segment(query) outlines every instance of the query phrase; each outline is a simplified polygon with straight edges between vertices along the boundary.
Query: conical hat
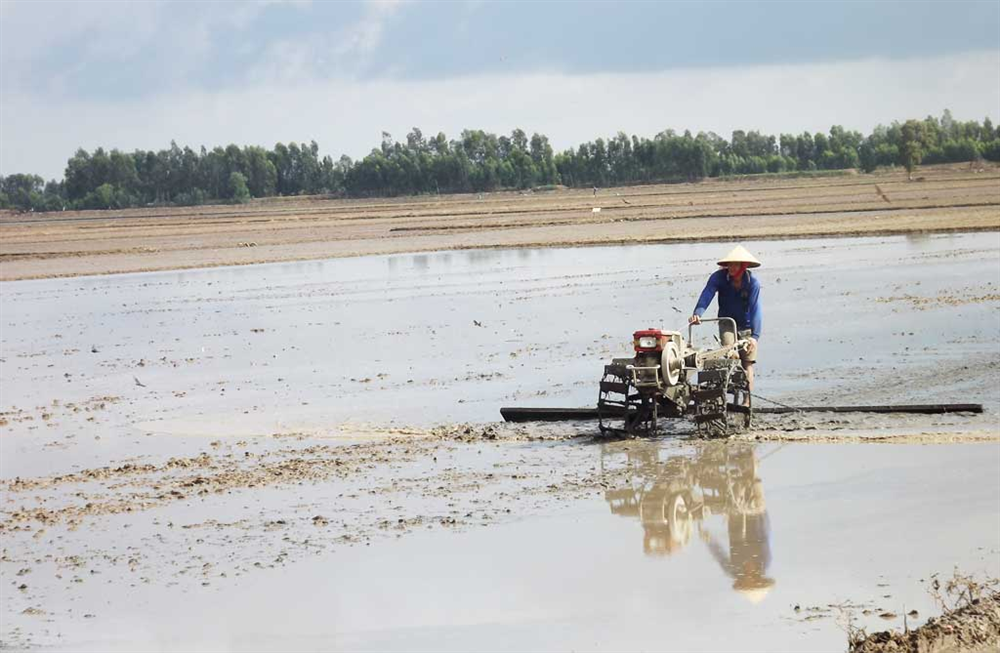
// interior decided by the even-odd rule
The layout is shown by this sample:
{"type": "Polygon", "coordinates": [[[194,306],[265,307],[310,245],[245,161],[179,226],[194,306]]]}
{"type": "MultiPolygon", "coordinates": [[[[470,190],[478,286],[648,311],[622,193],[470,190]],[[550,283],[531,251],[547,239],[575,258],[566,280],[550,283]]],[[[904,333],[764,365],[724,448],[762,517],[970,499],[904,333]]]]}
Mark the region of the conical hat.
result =
{"type": "Polygon", "coordinates": [[[718,265],[723,266],[733,262],[740,263],[747,263],[749,268],[755,268],[760,266],[761,264],[752,254],[743,247],[738,245],[732,250],[722,259],[718,261],[718,265]]]}

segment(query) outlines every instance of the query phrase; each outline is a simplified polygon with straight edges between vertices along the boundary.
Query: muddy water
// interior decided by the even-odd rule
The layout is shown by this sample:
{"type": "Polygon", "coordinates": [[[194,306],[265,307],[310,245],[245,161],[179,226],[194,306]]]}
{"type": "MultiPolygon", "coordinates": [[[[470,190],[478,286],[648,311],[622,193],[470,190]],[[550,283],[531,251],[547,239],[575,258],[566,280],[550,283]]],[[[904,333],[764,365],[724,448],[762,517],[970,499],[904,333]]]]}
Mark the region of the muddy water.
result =
{"type": "MultiPolygon", "coordinates": [[[[81,455],[89,460],[144,453],[164,441],[147,433],[176,435],[170,446],[197,449],[204,437],[246,436],[293,432],[334,435],[344,423],[417,425],[461,421],[494,421],[501,405],[593,405],[602,361],[627,351],[630,333],[640,327],[682,328],[720,247],[713,244],[437,253],[162,273],[7,283],[3,284],[2,355],[4,430],[3,478],[31,469],[71,468],[81,455]],[[50,445],[36,468],[31,443],[50,445]]],[[[757,389],[762,396],[785,402],[979,401],[1000,409],[997,372],[1000,233],[947,236],[775,241],[751,244],[766,266],[760,269],[765,313],[757,389]]]]}
{"type": "MultiPolygon", "coordinates": [[[[670,246],[459,252],[106,277],[3,283],[0,307],[0,425],[2,642],[8,646],[84,650],[439,649],[543,649],[838,650],[846,639],[837,617],[847,614],[870,629],[903,624],[877,614],[919,610],[911,625],[934,613],[925,581],[954,568],[1000,574],[1000,445],[699,444],[686,441],[685,425],[669,425],[663,439],[648,443],[595,443],[589,423],[520,428],[484,437],[483,429],[430,431],[435,424],[495,422],[500,405],[592,405],[602,362],[628,350],[630,333],[639,327],[681,328],[720,247],[670,246]]],[[[971,235],[748,243],[762,261],[765,313],[757,391],[782,403],[981,402],[986,414],[933,417],[795,416],[762,421],[762,435],[827,441],[849,435],[929,436],[997,433],[1000,410],[1000,233],[971,235]]]]}
{"type": "MultiPolygon", "coordinates": [[[[838,620],[848,614],[867,627],[901,626],[902,617],[887,620],[861,614],[864,610],[932,613],[934,606],[920,577],[956,565],[1000,573],[1000,517],[996,510],[997,447],[945,453],[920,450],[863,454],[848,447],[828,447],[822,452],[826,465],[804,450],[745,450],[723,453],[715,449],[673,454],[653,464],[654,451],[628,452],[642,486],[628,498],[613,492],[547,516],[443,540],[427,537],[336,560],[336,564],[304,566],[285,579],[262,579],[252,587],[261,594],[275,593],[272,609],[286,601],[296,606],[288,617],[296,647],[377,650],[657,650],[840,651],[846,638],[838,620]],[[968,474],[981,484],[954,497],[954,486],[968,474]],[[953,546],[955,531],[986,546],[992,555],[978,546],[953,546]],[[299,600],[290,588],[313,587],[308,601],[299,600]],[[736,481],[723,482],[719,471],[734,473],[736,481]],[[917,515],[934,516],[926,525],[917,515]]],[[[252,629],[248,640],[267,641],[271,628],[252,629]]],[[[241,605],[249,611],[262,606],[250,599],[241,605]]]]}
{"type": "MultiPolygon", "coordinates": [[[[916,626],[938,610],[928,593],[932,573],[947,576],[953,567],[1000,575],[1000,450],[997,445],[927,446],[681,444],[668,442],[599,444],[567,443],[530,452],[536,464],[559,458],[576,467],[594,466],[617,473],[618,482],[570,500],[553,491],[535,508],[492,524],[443,527],[429,523],[406,535],[374,536],[340,548],[305,518],[288,517],[289,496],[264,496],[270,514],[288,521],[278,530],[285,551],[304,547],[305,553],[275,560],[258,538],[244,541],[247,573],[235,573],[224,564],[226,543],[213,540],[213,531],[199,531],[198,560],[135,572],[93,562],[63,573],[81,580],[34,603],[44,615],[10,615],[5,622],[33,633],[32,642],[59,650],[549,650],[843,651],[847,618],[870,630],[901,626],[904,612],[919,611],[907,624],[916,626]],[[251,559],[264,560],[263,568],[253,569],[251,559]]],[[[339,488],[322,487],[309,490],[309,502],[333,502],[339,488]]],[[[404,515],[427,499],[403,500],[404,515]]],[[[188,511],[187,522],[201,522],[204,509],[188,511]]],[[[482,458],[485,453],[464,448],[455,456],[482,458]]],[[[401,505],[383,497],[383,515],[401,505]]],[[[129,555],[153,555],[157,543],[151,539],[143,552],[129,555]]],[[[113,527],[93,540],[121,537],[113,527]]],[[[503,455],[485,452],[491,462],[503,455]]],[[[26,582],[38,582],[36,569],[26,582]]]]}

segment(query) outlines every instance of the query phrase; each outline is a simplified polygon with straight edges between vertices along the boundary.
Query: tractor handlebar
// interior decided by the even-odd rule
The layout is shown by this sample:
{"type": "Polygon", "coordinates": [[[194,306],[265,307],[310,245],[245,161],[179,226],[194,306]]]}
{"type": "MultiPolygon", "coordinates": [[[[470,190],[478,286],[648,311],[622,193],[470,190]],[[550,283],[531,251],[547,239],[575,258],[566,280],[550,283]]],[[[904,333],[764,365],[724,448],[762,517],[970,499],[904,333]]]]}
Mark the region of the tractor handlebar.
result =
{"type": "MultiPolygon", "coordinates": [[[[738,343],[738,335],[737,324],[733,318],[725,317],[718,318],[700,318],[699,324],[709,322],[722,322],[724,321],[732,323],[734,336],[735,336],[738,343]]],[[[695,324],[689,322],[688,329],[688,343],[692,346],[694,345],[693,336],[693,327],[695,324]]]]}

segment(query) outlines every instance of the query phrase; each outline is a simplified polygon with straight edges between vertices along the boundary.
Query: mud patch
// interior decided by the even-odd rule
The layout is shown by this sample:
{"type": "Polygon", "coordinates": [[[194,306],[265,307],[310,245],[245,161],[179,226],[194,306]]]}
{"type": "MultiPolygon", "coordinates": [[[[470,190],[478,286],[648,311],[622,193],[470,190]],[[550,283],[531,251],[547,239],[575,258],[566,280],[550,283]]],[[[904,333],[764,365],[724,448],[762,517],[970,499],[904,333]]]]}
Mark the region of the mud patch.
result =
{"type": "Polygon", "coordinates": [[[849,649],[850,653],[976,653],[1000,650],[1000,592],[989,596],[973,600],[971,604],[937,618],[931,618],[922,626],[909,632],[887,631],[874,633],[853,644],[849,649]]]}
{"type": "Polygon", "coordinates": [[[792,431],[754,430],[732,436],[731,441],[823,443],[920,444],[947,444],[985,442],[1000,442],[1000,432],[993,430],[882,433],[870,431],[840,433],[833,431],[792,431]]]}

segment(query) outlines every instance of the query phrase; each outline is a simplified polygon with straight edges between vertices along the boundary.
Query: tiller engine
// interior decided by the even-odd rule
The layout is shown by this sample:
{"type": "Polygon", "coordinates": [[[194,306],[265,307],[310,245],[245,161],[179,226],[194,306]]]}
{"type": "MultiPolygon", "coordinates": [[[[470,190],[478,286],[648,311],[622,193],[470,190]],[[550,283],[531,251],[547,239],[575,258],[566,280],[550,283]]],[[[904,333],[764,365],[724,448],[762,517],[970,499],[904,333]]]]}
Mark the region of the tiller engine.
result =
{"type": "Polygon", "coordinates": [[[736,431],[750,427],[752,418],[752,398],[748,388],[747,377],[740,360],[740,352],[748,345],[749,331],[738,331],[732,318],[702,319],[703,323],[720,322],[720,339],[717,348],[695,349],[690,324],[686,342],[680,332],[651,329],[636,331],[633,336],[634,358],[614,358],[605,368],[600,385],[598,412],[600,429],[603,434],[634,437],[655,435],[658,417],[679,418],[692,417],[700,435],[707,437],[725,437],[736,431]]]}

